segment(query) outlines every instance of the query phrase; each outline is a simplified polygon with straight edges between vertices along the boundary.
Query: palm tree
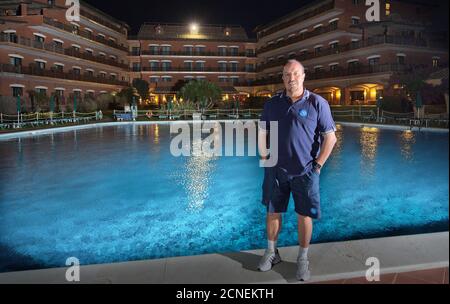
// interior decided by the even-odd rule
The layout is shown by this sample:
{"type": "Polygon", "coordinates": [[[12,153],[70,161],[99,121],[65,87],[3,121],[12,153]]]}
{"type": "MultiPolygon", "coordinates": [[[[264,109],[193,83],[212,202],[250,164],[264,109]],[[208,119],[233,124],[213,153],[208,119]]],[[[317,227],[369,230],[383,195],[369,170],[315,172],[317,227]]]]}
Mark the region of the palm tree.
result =
{"type": "Polygon", "coordinates": [[[197,105],[197,108],[205,109],[210,108],[214,105],[215,101],[220,100],[222,93],[221,88],[214,84],[208,81],[200,80],[193,80],[188,83],[181,88],[180,93],[183,98],[187,101],[192,102],[197,105]]]}

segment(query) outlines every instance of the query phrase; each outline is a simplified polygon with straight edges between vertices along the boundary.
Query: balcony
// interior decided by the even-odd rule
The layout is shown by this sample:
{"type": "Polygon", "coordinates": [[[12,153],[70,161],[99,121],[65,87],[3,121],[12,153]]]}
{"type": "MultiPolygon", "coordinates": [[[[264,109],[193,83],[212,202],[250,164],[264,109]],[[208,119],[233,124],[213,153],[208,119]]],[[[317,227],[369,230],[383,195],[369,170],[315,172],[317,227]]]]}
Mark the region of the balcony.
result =
{"type": "Polygon", "coordinates": [[[128,48],[111,41],[98,36],[94,36],[84,32],[78,30],[74,30],[73,26],[68,25],[52,19],[47,17],[43,17],[43,23],[51,26],[65,31],[85,38],[108,46],[122,51],[128,52],[128,48]]]}
{"type": "Polygon", "coordinates": [[[63,48],[51,43],[47,44],[40,42],[31,40],[30,38],[20,37],[22,36],[16,36],[12,39],[6,35],[0,35],[0,42],[6,42],[20,45],[37,49],[44,50],[51,52],[69,56],[74,57],[91,61],[117,67],[128,70],[128,65],[120,63],[116,61],[98,56],[95,56],[88,53],[83,53],[76,51],[72,48],[63,48]]]}
{"type": "MultiPolygon", "coordinates": [[[[304,61],[316,58],[325,56],[338,54],[367,47],[384,44],[388,44],[405,45],[411,46],[428,47],[427,42],[423,39],[419,39],[407,37],[395,36],[375,36],[367,39],[367,40],[349,43],[344,45],[341,45],[335,48],[330,48],[323,50],[319,52],[310,52],[294,57],[300,61],[304,61]]],[[[260,72],[265,70],[271,68],[284,65],[286,63],[286,59],[282,59],[264,63],[258,66],[257,71],[260,72]]]]}
{"type": "Polygon", "coordinates": [[[36,76],[53,78],[69,80],[82,81],[86,82],[106,84],[110,85],[127,86],[129,85],[128,82],[105,78],[86,75],[81,75],[73,73],[69,73],[53,70],[42,69],[32,66],[28,67],[20,66],[14,66],[10,64],[0,64],[0,72],[22,74],[36,76]]]}
{"type": "MultiPolygon", "coordinates": [[[[140,54],[142,55],[159,56],[186,56],[199,57],[203,56],[228,57],[246,57],[255,58],[256,54],[252,53],[242,52],[235,53],[229,52],[224,55],[223,53],[219,52],[199,52],[191,51],[193,52],[185,51],[173,51],[167,52],[148,50],[141,50],[140,54]]],[[[137,56],[135,52],[130,52],[129,55],[133,56],[137,56]]]]}
{"type": "Polygon", "coordinates": [[[123,35],[127,35],[127,31],[119,26],[113,24],[108,22],[103,19],[91,14],[86,11],[82,9],[80,9],[80,15],[85,17],[91,20],[117,32],[123,35]]]}
{"type": "Polygon", "coordinates": [[[129,52],[128,56],[140,56],[141,54],[141,52],[137,50],[132,50],[134,51],[129,52]]]}
{"type": "Polygon", "coordinates": [[[327,33],[334,31],[338,29],[338,27],[337,23],[330,23],[328,26],[320,27],[312,31],[303,33],[292,37],[277,43],[272,44],[262,47],[256,51],[258,52],[256,53],[260,54],[292,44],[298,42],[327,33]]]}
{"type": "Polygon", "coordinates": [[[260,31],[258,34],[258,39],[260,39],[283,29],[311,18],[330,10],[334,8],[335,7],[334,2],[335,1],[331,1],[331,3],[324,4],[324,5],[310,12],[301,15],[296,17],[293,19],[273,27],[266,31],[260,31]]]}
{"type": "MultiPolygon", "coordinates": [[[[417,69],[422,69],[426,67],[417,65],[415,66],[410,65],[390,64],[384,64],[382,65],[362,65],[356,66],[349,68],[338,68],[332,71],[325,71],[325,70],[314,72],[306,72],[306,81],[333,78],[346,77],[350,76],[359,75],[381,73],[393,72],[404,73],[411,73],[417,69]]],[[[268,78],[257,80],[251,83],[241,83],[240,86],[253,86],[275,84],[279,84],[283,83],[281,77],[272,77],[268,78]]]]}
{"type": "Polygon", "coordinates": [[[245,72],[249,72],[248,69],[244,68],[228,68],[224,70],[223,68],[217,67],[202,67],[204,68],[196,67],[189,68],[187,67],[144,67],[143,66],[142,71],[147,72],[215,72],[219,73],[226,72],[235,72],[240,73],[245,72]]]}

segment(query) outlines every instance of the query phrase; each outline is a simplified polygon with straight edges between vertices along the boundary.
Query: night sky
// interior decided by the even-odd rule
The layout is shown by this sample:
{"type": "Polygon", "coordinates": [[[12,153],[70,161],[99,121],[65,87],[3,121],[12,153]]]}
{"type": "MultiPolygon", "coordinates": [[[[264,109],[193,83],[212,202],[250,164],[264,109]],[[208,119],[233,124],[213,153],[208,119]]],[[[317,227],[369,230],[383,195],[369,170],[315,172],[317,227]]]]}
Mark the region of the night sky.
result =
{"type": "MultiPolygon", "coordinates": [[[[260,0],[256,1],[242,0],[197,0],[193,1],[183,0],[121,0],[117,1],[105,0],[84,0],[88,3],[120,20],[125,22],[131,26],[132,30],[130,34],[135,35],[138,31],[140,26],[145,22],[178,23],[189,23],[195,21],[201,24],[209,24],[242,25],[246,30],[250,37],[255,37],[253,31],[256,26],[270,22],[289,13],[305,4],[312,2],[312,0],[260,0]]],[[[419,2],[434,3],[440,6],[436,11],[436,15],[433,19],[435,23],[433,27],[443,29],[448,28],[448,0],[417,0],[414,2],[419,2]]]]}

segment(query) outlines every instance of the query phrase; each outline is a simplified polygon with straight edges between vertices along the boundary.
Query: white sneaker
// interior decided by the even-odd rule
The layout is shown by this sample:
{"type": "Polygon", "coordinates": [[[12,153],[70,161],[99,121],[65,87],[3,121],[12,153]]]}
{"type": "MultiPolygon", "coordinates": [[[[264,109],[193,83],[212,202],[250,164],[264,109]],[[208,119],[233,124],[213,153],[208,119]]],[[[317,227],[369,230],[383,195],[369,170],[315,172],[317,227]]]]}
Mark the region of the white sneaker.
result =
{"type": "Polygon", "coordinates": [[[308,281],[310,278],[309,261],[304,259],[298,259],[297,262],[297,270],[296,277],[298,281],[308,281]]]}
{"type": "Polygon", "coordinates": [[[267,249],[266,249],[265,253],[261,260],[260,261],[258,269],[263,272],[265,272],[271,270],[272,266],[277,264],[281,262],[281,258],[278,251],[272,252],[267,249]]]}

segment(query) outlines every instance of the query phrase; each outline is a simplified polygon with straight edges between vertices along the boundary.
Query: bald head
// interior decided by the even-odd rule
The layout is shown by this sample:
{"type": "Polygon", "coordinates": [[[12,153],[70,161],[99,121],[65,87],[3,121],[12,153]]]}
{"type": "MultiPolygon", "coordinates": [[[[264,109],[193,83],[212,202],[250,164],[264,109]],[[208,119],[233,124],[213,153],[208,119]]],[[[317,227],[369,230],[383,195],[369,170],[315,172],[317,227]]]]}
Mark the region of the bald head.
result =
{"type": "Polygon", "coordinates": [[[304,72],[304,65],[303,67],[302,63],[295,59],[289,59],[286,64],[285,63],[284,69],[286,69],[286,67],[290,67],[292,66],[298,68],[300,68],[303,74],[304,72]]]}

